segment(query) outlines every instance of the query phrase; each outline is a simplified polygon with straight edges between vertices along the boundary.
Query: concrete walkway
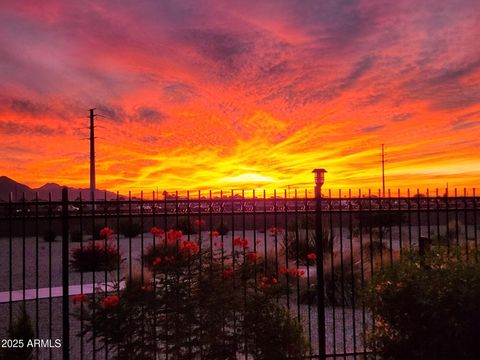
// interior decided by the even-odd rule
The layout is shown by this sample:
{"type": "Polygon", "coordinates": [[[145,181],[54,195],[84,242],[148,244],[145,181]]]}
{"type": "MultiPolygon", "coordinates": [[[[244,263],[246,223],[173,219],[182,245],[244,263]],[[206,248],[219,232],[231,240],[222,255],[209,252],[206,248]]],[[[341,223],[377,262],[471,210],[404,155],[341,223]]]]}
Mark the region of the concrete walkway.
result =
{"type": "MultiPolygon", "coordinates": [[[[11,298],[10,296],[10,291],[0,292],[0,304],[3,303],[33,300],[40,299],[63,297],[63,287],[54,287],[48,288],[31,289],[19,290],[15,290],[11,292],[11,298]]],[[[69,285],[69,296],[80,294],[93,294],[95,289],[112,289],[116,286],[114,282],[110,282],[106,283],[91,284],[75,285],[69,285]]],[[[120,283],[120,288],[124,288],[125,284],[122,280],[120,283]]]]}

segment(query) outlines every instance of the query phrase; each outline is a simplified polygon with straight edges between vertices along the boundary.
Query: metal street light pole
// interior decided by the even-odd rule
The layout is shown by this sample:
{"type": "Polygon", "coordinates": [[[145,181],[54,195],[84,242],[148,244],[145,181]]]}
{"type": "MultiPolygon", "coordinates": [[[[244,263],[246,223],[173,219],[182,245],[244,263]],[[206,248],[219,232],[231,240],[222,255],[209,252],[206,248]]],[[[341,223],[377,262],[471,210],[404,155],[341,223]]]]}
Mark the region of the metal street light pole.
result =
{"type": "Polygon", "coordinates": [[[324,295],[325,297],[324,271],[323,266],[324,262],[323,256],[324,252],[323,245],[322,210],[321,197],[321,188],[324,183],[324,175],[327,171],[324,169],[314,169],[315,179],[316,221],[316,255],[317,293],[318,298],[317,307],[317,316],[319,351],[319,359],[324,360],[326,359],[326,345],[325,322],[325,304],[324,295]]]}

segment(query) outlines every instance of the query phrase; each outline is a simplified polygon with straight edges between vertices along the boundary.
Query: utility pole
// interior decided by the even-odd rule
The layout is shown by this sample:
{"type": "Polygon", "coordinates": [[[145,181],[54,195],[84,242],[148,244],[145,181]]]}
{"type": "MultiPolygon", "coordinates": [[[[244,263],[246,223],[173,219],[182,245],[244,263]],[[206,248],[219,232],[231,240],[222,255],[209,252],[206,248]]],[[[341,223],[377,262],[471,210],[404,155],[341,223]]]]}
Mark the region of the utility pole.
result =
{"type": "Polygon", "coordinates": [[[94,119],[95,117],[94,112],[95,108],[89,110],[90,112],[90,194],[92,202],[94,199],[94,195],[96,187],[95,178],[95,144],[94,127],[95,129],[94,123],[94,119]]]}
{"type": "Polygon", "coordinates": [[[382,144],[382,196],[385,197],[385,165],[384,148],[384,144],[382,144]]]}

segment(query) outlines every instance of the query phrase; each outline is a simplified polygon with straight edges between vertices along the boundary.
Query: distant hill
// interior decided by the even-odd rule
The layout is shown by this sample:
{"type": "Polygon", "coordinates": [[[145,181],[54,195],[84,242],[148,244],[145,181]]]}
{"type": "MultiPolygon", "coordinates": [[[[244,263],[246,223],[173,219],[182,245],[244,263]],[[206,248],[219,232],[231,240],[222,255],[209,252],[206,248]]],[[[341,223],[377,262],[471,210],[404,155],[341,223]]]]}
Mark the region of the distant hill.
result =
{"type": "MultiPolygon", "coordinates": [[[[21,201],[24,195],[26,200],[34,200],[37,192],[39,200],[48,200],[50,193],[52,201],[57,201],[61,200],[63,186],[55,183],[48,183],[38,188],[31,188],[12,179],[5,176],[0,176],[0,201],[8,201],[10,192],[12,195],[12,201],[21,201]]],[[[90,190],[85,188],[74,188],[68,187],[69,193],[69,199],[72,200],[79,198],[80,194],[84,200],[90,200],[90,190]]],[[[95,190],[95,199],[104,199],[105,195],[105,191],[101,190],[95,190]]],[[[107,200],[117,199],[116,193],[107,191],[106,194],[107,200]]]]}

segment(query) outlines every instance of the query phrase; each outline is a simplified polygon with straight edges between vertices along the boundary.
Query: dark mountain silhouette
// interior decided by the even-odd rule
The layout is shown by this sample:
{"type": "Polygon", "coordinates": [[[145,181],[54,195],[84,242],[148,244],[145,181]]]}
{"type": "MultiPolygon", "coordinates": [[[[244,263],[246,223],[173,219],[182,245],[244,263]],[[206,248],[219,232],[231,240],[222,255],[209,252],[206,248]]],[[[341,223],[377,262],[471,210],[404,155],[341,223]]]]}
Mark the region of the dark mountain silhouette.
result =
{"type": "MultiPolygon", "coordinates": [[[[0,201],[8,201],[10,194],[12,194],[12,201],[21,201],[25,195],[26,201],[35,200],[37,192],[39,200],[48,200],[50,195],[52,201],[56,201],[61,200],[63,186],[55,183],[48,183],[38,188],[31,188],[28,186],[15,181],[5,176],[0,176],[0,201]]],[[[76,188],[68,187],[70,200],[74,200],[79,198],[81,194],[83,200],[90,200],[90,190],[87,188],[76,188]]],[[[104,199],[106,194],[107,200],[117,199],[116,193],[100,190],[95,190],[95,199],[104,199]]]]}

